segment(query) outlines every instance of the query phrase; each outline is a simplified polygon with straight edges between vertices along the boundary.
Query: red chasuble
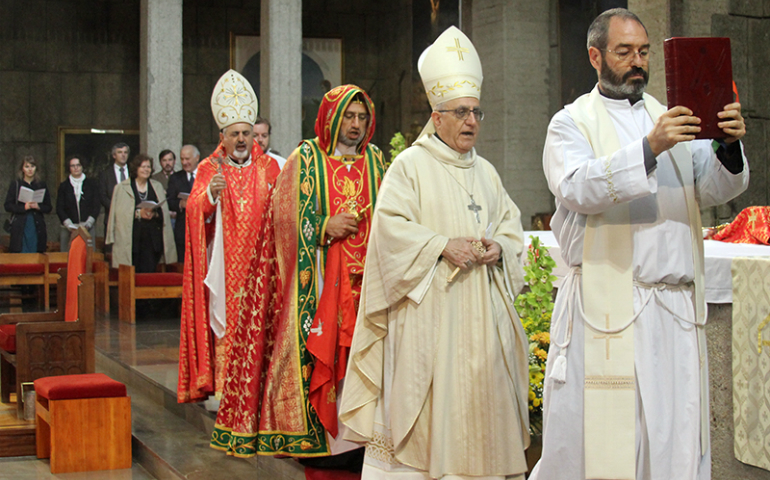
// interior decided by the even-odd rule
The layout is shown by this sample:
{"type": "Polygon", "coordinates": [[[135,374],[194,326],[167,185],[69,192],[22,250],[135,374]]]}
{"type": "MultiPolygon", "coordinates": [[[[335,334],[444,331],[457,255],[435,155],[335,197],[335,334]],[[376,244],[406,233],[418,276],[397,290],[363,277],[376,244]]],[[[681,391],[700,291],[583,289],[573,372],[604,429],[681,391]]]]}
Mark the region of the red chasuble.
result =
{"type": "Polygon", "coordinates": [[[262,244],[252,262],[241,316],[237,327],[230,364],[211,446],[236,456],[285,455],[300,457],[325,456],[331,453],[326,434],[336,432],[336,386],[344,372],[346,352],[352,336],[373,206],[386,168],[381,151],[369,142],[374,130],[374,105],[358,86],[347,85],[333,89],[324,96],[316,123],[316,138],[302,142],[289,158],[274,190],[260,239],[262,244]],[[339,158],[334,155],[344,112],[360,92],[371,116],[366,135],[355,156],[339,158]],[[359,214],[358,234],[329,243],[324,231],[329,218],[341,212],[359,214]]]}
{"type": "Polygon", "coordinates": [[[239,168],[227,162],[223,145],[219,145],[213,154],[199,164],[194,186],[187,203],[186,224],[186,243],[182,305],[178,394],[178,402],[192,402],[204,400],[210,395],[222,391],[234,326],[240,313],[240,304],[250,259],[254,252],[266,202],[280,170],[276,161],[263,153],[255,140],[251,152],[251,165],[239,168]],[[220,193],[225,259],[225,290],[227,324],[225,336],[220,340],[213,335],[209,321],[208,287],[203,284],[208,272],[207,247],[213,242],[216,207],[208,200],[207,189],[211,179],[220,168],[228,186],[220,193]]]}
{"type": "Polygon", "coordinates": [[[754,206],[746,208],[739,213],[733,222],[718,231],[712,238],[724,242],[768,245],[770,242],[770,207],[764,206],[754,206]]]}

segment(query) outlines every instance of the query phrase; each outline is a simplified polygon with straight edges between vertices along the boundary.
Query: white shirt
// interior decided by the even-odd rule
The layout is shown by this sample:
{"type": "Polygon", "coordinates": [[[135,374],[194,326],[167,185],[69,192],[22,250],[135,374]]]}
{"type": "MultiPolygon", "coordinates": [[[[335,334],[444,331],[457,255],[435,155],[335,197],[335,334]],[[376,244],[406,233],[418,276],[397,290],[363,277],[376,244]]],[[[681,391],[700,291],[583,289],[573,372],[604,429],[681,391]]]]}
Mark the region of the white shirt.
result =
{"type": "MultiPolygon", "coordinates": [[[[621,148],[611,157],[607,166],[604,158],[596,158],[588,142],[579,130],[568,111],[563,109],[554,116],[549,127],[544,156],[544,167],[549,186],[556,198],[556,211],[551,224],[560,246],[562,255],[569,266],[582,265],[583,239],[587,214],[600,213],[614,204],[608,192],[608,172],[619,202],[628,202],[632,221],[634,278],[649,283],[664,282],[674,284],[690,281],[693,277],[689,225],[683,187],[674,170],[670,157],[665,152],[657,157],[658,167],[647,176],[644,164],[642,139],[653,127],[653,121],[644,107],[644,99],[632,105],[626,100],[617,100],[601,97],[615,126],[621,148]]],[[[749,170],[744,158],[744,171],[736,175],[731,174],[716,157],[708,139],[690,142],[698,198],[701,208],[725,203],[747,187],[749,170]]]]}
{"type": "Polygon", "coordinates": [[[114,163],[113,165],[114,167],[114,171],[117,183],[120,184],[122,180],[121,179],[121,168],[122,168],[124,173],[125,179],[129,179],[129,173],[128,171],[127,164],[122,167],[119,166],[118,164],[114,163]]]}

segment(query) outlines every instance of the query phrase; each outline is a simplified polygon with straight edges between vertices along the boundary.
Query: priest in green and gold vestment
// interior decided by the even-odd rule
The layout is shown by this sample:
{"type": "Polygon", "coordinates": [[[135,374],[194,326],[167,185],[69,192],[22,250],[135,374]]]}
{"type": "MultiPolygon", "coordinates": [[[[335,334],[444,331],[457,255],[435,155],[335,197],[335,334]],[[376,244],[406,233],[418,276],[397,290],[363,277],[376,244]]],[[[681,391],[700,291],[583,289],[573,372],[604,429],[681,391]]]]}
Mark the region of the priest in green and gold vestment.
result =
{"type": "Polygon", "coordinates": [[[341,437],[337,423],[337,390],[344,374],[361,288],[372,211],[386,167],[380,150],[370,142],[375,128],[374,105],[364,91],[353,85],[343,85],[326,92],[319,110],[315,130],[318,137],[303,142],[289,157],[277,181],[251,265],[221,404],[212,438],[212,447],[236,456],[279,455],[298,457],[323,457],[358,448],[354,443],[334,440],[341,437]]]}
{"type": "Polygon", "coordinates": [[[529,445],[527,338],[512,303],[524,283],[519,258],[524,246],[519,208],[511,201],[493,165],[478,155],[474,147],[483,115],[479,102],[482,79],[480,59],[468,37],[452,26],[424,53],[418,66],[432,109],[431,120],[417,141],[394,160],[382,185],[374,215],[359,311],[340,406],[339,421],[351,429],[346,438],[367,444],[362,479],[522,478],[526,468],[524,449],[529,445]]]}

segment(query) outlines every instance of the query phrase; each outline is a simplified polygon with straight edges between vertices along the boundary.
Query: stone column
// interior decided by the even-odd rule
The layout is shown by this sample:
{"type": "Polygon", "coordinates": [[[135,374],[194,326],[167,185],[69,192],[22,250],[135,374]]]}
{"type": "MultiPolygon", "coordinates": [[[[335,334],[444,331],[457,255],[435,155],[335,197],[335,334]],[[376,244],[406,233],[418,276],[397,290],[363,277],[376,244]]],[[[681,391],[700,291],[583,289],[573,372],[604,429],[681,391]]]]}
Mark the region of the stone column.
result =
{"type": "Polygon", "coordinates": [[[177,171],[180,167],[179,152],[182,145],[182,109],[183,89],[182,62],[182,0],[141,0],[140,79],[140,149],[154,158],[154,170],[160,170],[158,155],[162,149],[168,148],[174,151],[177,157],[177,171]]]}
{"type": "Polygon", "coordinates": [[[662,104],[666,105],[665,62],[663,51],[663,41],[672,36],[672,29],[680,30],[678,14],[672,17],[669,0],[629,0],[628,9],[636,14],[641,19],[648,31],[648,36],[653,54],[649,65],[650,79],[646,92],[658,99],[662,104]]]}
{"type": "Polygon", "coordinates": [[[287,158],[301,139],[301,108],[302,86],[301,74],[302,22],[302,0],[261,0],[260,70],[259,115],[269,119],[272,125],[272,133],[269,145],[287,158]]]}
{"type": "Polygon", "coordinates": [[[481,96],[481,105],[485,113],[476,146],[478,152],[495,166],[506,188],[522,213],[522,223],[526,231],[530,228],[532,215],[553,210],[552,201],[542,169],[542,155],[550,114],[549,109],[550,99],[549,76],[551,48],[551,1],[534,2],[522,0],[473,0],[472,13],[473,41],[481,59],[484,78],[481,96]]]}

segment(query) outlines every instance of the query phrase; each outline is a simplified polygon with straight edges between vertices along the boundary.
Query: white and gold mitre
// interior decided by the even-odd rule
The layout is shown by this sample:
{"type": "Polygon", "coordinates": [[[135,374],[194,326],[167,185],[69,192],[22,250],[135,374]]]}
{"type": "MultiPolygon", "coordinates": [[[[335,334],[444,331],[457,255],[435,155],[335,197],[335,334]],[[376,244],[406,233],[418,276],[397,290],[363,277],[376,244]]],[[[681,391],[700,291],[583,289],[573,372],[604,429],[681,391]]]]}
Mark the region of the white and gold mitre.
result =
{"type": "Polygon", "coordinates": [[[452,25],[440,35],[430,47],[423,52],[418,63],[418,68],[430,105],[434,108],[437,104],[462,97],[473,97],[479,99],[483,79],[481,63],[477,52],[472,43],[462,31],[452,25]]]}
{"type": "Polygon", "coordinates": [[[218,81],[211,96],[211,106],[213,115],[220,130],[237,123],[245,123],[254,124],[258,114],[258,102],[256,94],[247,79],[234,70],[230,69],[218,81]]]}

